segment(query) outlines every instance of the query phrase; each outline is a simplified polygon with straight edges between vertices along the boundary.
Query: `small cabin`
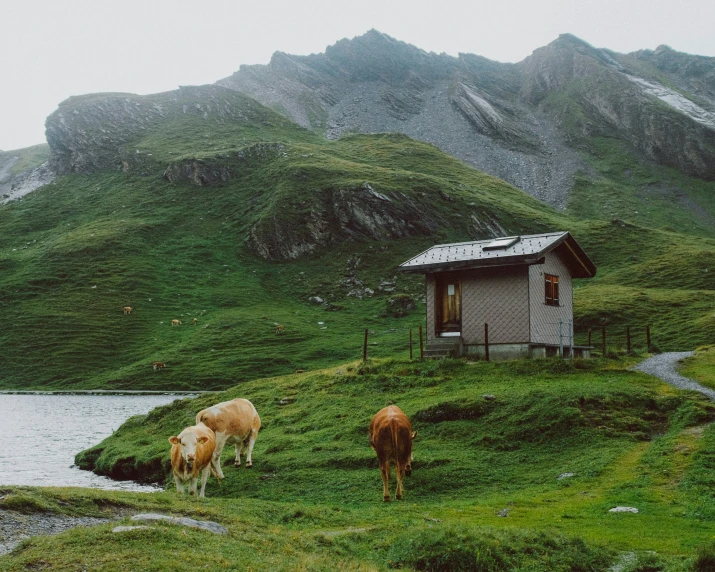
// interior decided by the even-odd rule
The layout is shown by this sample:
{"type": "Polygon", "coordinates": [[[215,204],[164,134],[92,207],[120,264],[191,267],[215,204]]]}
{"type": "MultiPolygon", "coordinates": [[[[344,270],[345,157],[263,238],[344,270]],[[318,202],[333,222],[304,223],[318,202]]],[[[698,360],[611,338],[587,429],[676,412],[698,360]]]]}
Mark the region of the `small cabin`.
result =
{"type": "Polygon", "coordinates": [[[590,347],[573,345],[573,278],[590,278],[596,274],[596,267],[568,231],[532,235],[503,237],[480,241],[435,245],[402,264],[399,269],[404,272],[426,274],[426,320],[427,356],[458,355],[474,355],[490,359],[513,359],[556,356],[590,357],[590,347]]]}

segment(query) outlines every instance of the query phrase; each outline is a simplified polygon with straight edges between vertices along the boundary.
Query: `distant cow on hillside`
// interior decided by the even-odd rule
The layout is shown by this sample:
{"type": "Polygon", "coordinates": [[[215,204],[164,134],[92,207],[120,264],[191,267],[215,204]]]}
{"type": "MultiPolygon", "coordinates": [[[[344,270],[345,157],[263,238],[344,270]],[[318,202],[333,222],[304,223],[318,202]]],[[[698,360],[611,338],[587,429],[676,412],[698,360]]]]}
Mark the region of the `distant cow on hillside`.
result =
{"type": "Polygon", "coordinates": [[[153,369],[156,370],[167,367],[165,366],[167,365],[163,362],[157,361],[153,361],[152,364],[153,369]]]}
{"type": "Polygon", "coordinates": [[[189,494],[196,495],[199,475],[201,476],[201,487],[199,496],[204,498],[206,483],[210,472],[217,475],[213,462],[213,455],[215,447],[215,437],[213,432],[202,423],[195,426],[187,427],[177,436],[170,437],[168,441],[172,444],[171,453],[172,470],[177,490],[180,494],[184,494],[184,485],[188,483],[189,494]]]}
{"type": "Polygon", "coordinates": [[[388,406],[379,411],[372,419],[369,430],[369,436],[370,444],[377,454],[383,482],[383,500],[387,502],[390,498],[389,486],[390,466],[390,461],[394,461],[397,483],[395,498],[401,501],[403,493],[403,475],[411,475],[412,442],[417,433],[412,431],[411,424],[408,418],[398,406],[388,406]]]}
{"type": "Polygon", "coordinates": [[[125,306],[124,308],[123,306],[123,314],[128,315],[126,314],[131,314],[133,308],[129,306],[125,306]]]}
{"type": "Polygon", "coordinates": [[[238,398],[233,400],[220,403],[199,412],[196,417],[196,424],[203,423],[216,433],[216,446],[214,452],[214,464],[217,469],[217,477],[220,479],[224,478],[220,463],[222,450],[226,444],[235,444],[235,467],[241,467],[241,452],[246,451],[245,459],[247,469],[252,467],[252,452],[261,424],[260,418],[255,408],[251,402],[245,399],[238,398]]]}
{"type": "Polygon", "coordinates": [[[176,319],[172,319],[171,322],[171,326],[178,326],[182,324],[182,323],[180,320],[176,319]]]}

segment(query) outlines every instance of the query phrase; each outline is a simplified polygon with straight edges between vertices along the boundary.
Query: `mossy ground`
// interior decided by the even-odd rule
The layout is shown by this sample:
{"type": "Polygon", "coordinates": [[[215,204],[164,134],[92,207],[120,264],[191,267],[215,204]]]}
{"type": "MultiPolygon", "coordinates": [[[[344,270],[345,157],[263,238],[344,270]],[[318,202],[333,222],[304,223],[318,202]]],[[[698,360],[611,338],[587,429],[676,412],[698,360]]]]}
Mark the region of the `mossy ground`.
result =
{"type": "Polygon", "coordinates": [[[106,570],[119,569],[121,558],[135,559],[137,569],[168,569],[179,550],[182,555],[177,569],[189,569],[203,563],[275,569],[383,569],[399,567],[434,570],[455,568],[459,562],[472,562],[461,569],[524,570],[603,570],[626,554],[635,553],[636,560],[657,560],[664,570],[689,569],[697,550],[715,536],[715,506],[708,493],[713,481],[708,468],[715,453],[715,433],[710,425],[715,409],[704,397],[680,392],[630,368],[636,359],[616,360],[470,363],[459,360],[416,362],[398,360],[355,362],[321,371],[253,381],[219,394],[181,400],[129,420],[113,436],[77,457],[80,464],[116,476],[154,476],[170,484],[167,492],[148,495],[65,489],[7,489],[0,506],[29,512],[48,510],[98,516],[105,505],[130,507],[126,513],[156,511],[219,521],[232,531],[228,538],[214,538],[205,533],[166,527],[121,536],[110,533],[113,524],[73,531],[54,538],[34,538],[1,562],[12,571],[40,561],[56,567],[94,565],[106,570]],[[232,451],[224,450],[225,480],[221,486],[211,479],[205,500],[179,499],[167,478],[169,436],[192,422],[195,412],[211,402],[238,396],[250,397],[264,421],[255,449],[253,470],[232,467],[232,451]],[[391,401],[400,405],[411,418],[416,431],[414,473],[406,481],[405,501],[383,503],[376,459],[366,440],[370,415],[391,401]],[[611,514],[610,507],[637,506],[639,514],[611,514]],[[202,555],[181,551],[187,540],[202,545],[202,555]],[[474,565],[489,554],[492,569],[474,565]]]}

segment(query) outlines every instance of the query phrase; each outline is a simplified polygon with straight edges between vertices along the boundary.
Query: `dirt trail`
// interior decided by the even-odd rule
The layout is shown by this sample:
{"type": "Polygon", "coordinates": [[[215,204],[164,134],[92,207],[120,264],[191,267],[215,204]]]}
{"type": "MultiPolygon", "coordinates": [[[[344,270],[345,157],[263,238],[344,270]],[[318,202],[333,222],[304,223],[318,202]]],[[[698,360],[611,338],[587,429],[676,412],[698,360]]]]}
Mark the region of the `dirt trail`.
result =
{"type": "Polygon", "coordinates": [[[676,368],[678,362],[695,354],[692,351],[690,352],[668,352],[655,355],[645,360],[632,369],[640,371],[655,376],[672,385],[681,389],[697,391],[702,393],[711,399],[715,400],[715,391],[705,387],[696,382],[677,373],[676,368]]]}

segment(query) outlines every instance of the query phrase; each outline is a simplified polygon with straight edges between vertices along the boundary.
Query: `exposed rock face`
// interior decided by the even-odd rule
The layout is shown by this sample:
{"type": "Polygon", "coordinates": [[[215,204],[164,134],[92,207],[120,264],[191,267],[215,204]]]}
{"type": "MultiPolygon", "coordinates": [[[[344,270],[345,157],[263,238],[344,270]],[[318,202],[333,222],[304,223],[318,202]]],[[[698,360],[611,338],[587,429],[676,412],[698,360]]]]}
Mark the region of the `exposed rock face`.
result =
{"type": "Polygon", "coordinates": [[[48,162],[44,160],[42,151],[38,154],[40,158],[25,164],[27,168],[23,168],[23,155],[37,148],[29,148],[7,152],[0,152],[0,204],[19,198],[52,181],[55,175],[48,162]]]}
{"type": "Polygon", "coordinates": [[[289,220],[283,212],[280,216],[265,216],[251,229],[248,244],[261,256],[268,259],[294,259],[331,243],[354,239],[386,240],[412,236],[428,236],[435,232],[440,223],[436,215],[403,194],[384,195],[375,191],[368,183],[357,189],[335,189],[322,192],[307,214],[295,213],[295,224],[285,223],[289,220]]]}
{"type": "Polygon", "coordinates": [[[456,57],[428,53],[373,30],[353,40],[341,40],[321,54],[297,57],[277,52],[267,66],[247,66],[217,83],[243,92],[280,111],[302,125],[334,138],[351,131],[372,132],[397,131],[430,143],[480,169],[505,180],[536,197],[557,206],[564,206],[576,171],[586,167],[575,150],[588,136],[603,135],[621,138],[647,158],[706,179],[715,179],[715,59],[677,53],[666,47],[625,55],[595,48],[570,35],[564,35],[518,64],[503,64],[465,53],[456,57]],[[680,91],[662,85],[655,75],[643,77],[644,62],[673,82],[680,91]]]}

